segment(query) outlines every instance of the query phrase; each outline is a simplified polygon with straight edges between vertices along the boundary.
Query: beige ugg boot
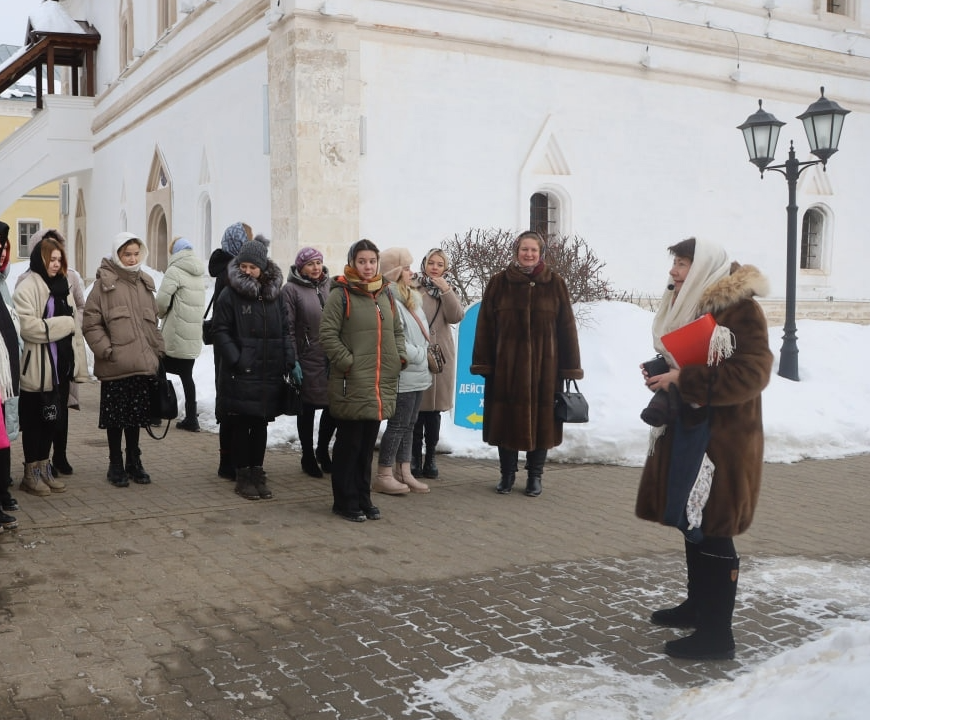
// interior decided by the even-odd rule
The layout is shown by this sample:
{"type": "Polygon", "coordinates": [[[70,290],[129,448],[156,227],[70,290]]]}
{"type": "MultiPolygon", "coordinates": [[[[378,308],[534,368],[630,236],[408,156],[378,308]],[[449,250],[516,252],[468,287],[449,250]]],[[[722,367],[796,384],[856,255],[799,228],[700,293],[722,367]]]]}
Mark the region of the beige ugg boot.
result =
{"type": "Polygon", "coordinates": [[[409,487],[412,492],[417,493],[427,493],[431,491],[427,484],[420,481],[412,475],[411,462],[399,463],[400,471],[400,480],[409,487]]]}
{"type": "Polygon", "coordinates": [[[66,491],[66,485],[54,476],[52,466],[48,458],[37,463],[40,472],[40,476],[43,481],[53,493],[61,493],[66,491]]]}
{"type": "Polygon", "coordinates": [[[371,484],[371,489],[375,492],[392,495],[402,495],[410,492],[410,488],[402,482],[397,481],[390,466],[382,466],[378,465],[376,476],[371,484]]]}
{"type": "Polygon", "coordinates": [[[44,483],[39,466],[40,462],[24,462],[24,474],[20,484],[20,489],[30,494],[43,497],[51,494],[50,488],[44,483]]]}

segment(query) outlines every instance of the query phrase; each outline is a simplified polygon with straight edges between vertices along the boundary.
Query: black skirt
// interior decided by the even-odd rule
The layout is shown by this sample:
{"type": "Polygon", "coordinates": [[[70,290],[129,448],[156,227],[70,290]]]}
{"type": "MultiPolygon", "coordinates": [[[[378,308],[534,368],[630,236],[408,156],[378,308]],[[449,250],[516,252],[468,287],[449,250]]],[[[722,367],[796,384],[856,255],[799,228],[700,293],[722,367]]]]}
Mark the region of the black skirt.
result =
{"type": "Polygon", "coordinates": [[[131,427],[148,427],[150,423],[149,413],[151,388],[155,380],[153,375],[137,375],[115,380],[101,381],[101,390],[99,424],[99,429],[131,427]]]}

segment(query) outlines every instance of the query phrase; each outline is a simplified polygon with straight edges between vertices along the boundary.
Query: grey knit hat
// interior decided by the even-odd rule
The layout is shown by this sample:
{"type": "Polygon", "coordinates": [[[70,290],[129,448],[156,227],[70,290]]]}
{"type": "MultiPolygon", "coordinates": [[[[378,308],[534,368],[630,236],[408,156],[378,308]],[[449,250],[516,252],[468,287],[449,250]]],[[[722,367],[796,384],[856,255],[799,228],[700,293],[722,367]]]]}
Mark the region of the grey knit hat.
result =
{"type": "Polygon", "coordinates": [[[248,263],[256,265],[262,272],[266,270],[268,265],[268,253],[267,246],[258,240],[252,240],[242,244],[236,257],[239,265],[239,263],[248,263]]]}

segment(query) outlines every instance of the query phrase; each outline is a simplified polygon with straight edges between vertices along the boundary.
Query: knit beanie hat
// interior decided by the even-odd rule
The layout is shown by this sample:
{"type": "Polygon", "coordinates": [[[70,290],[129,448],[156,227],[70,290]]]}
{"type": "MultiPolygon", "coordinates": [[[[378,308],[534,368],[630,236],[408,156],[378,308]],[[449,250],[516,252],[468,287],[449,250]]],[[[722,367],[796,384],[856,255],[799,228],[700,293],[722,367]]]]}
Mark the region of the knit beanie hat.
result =
{"type": "Polygon", "coordinates": [[[192,243],[187,239],[181,237],[174,241],[171,247],[171,254],[175,254],[183,250],[192,250],[193,248],[192,243]]]}
{"type": "Polygon", "coordinates": [[[380,269],[382,277],[392,282],[397,282],[402,272],[403,268],[412,265],[413,259],[411,254],[406,248],[389,248],[382,251],[380,258],[380,269]]]}
{"type": "Polygon", "coordinates": [[[221,249],[230,255],[235,257],[239,251],[242,244],[247,241],[252,239],[252,229],[244,223],[238,222],[228,227],[224,232],[221,243],[221,249]]]}
{"type": "Polygon", "coordinates": [[[297,253],[294,264],[298,272],[308,263],[317,260],[322,264],[324,260],[323,254],[317,249],[310,247],[304,247],[297,253]]]}
{"type": "Polygon", "coordinates": [[[252,240],[242,244],[236,256],[238,264],[243,263],[250,263],[256,265],[262,272],[266,270],[268,265],[268,253],[267,246],[258,240],[252,240]]]}

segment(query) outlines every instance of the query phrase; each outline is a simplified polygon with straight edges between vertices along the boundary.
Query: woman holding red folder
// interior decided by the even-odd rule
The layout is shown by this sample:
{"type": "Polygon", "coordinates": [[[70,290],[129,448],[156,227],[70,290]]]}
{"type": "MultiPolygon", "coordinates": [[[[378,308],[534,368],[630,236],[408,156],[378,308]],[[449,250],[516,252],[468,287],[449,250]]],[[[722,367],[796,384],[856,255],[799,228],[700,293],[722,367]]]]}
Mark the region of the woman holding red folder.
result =
{"type": "Polygon", "coordinates": [[[669,284],[653,324],[654,344],[672,365],[667,372],[650,377],[644,370],[645,384],[653,391],[668,390],[672,385],[679,399],[677,420],[651,430],[651,453],[642,473],[635,513],[643,519],[679,527],[685,536],[689,596],[679,606],[654,612],[650,620],[657,625],[696,629],[690,636],[665,643],[665,652],[674,657],[696,659],[731,659],[735,648],[731,625],[740,565],[732,537],[749,529],[759,494],[763,456],[761,392],[769,382],[773,362],[765,316],[754,297],[765,295],[770,284],[757,268],[730,261],[721,247],[691,237],[667,249],[674,255],[669,284]],[[716,321],[706,362],[677,365],[661,342],[662,336],[688,324],[709,312],[716,321]],[[679,519],[671,514],[680,506],[679,519]]]}

